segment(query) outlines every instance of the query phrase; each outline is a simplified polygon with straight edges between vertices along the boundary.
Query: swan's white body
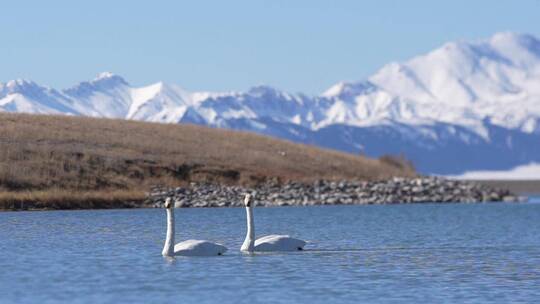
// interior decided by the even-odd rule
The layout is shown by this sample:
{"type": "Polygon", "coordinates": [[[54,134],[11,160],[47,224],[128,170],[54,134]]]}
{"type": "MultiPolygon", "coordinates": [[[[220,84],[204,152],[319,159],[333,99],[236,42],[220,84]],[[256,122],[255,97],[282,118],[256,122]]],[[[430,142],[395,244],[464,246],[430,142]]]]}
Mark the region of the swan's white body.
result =
{"type": "Polygon", "coordinates": [[[174,255],[187,256],[212,256],[221,255],[227,251],[226,247],[219,244],[208,241],[202,240],[188,240],[178,243],[174,247],[174,255]]]}
{"type": "Polygon", "coordinates": [[[287,235],[269,235],[256,239],[254,246],[254,251],[294,251],[303,250],[303,248],[306,244],[306,242],[302,240],[291,237],[287,235]]]}
{"type": "Polygon", "coordinates": [[[165,206],[167,213],[167,232],[165,244],[162,253],[163,256],[216,256],[224,254],[227,250],[225,246],[205,240],[187,240],[173,245],[175,240],[174,208],[174,204],[172,204],[170,198],[166,198],[165,206]]]}
{"type": "Polygon", "coordinates": [[[254,222],[253,215],[253,204],[251,201],[251,195],[247,194],[244,201],[246,207],[247,223],[247,232],[245,240],[241,248],[241,251],[248,252],[260,251],[260,252],[283,251],[297,251],[302,250],[306,243],[304,240],[293,238],[287,235],[267,235],[255,240],[254,222]]]}

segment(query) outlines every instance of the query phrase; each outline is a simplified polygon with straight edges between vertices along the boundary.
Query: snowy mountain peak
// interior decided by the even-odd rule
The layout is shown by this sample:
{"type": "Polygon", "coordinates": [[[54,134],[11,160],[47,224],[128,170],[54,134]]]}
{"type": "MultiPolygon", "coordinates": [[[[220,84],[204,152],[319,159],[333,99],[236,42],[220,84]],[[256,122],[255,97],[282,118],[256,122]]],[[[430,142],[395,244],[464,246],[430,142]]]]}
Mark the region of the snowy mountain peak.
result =
{"type": "Polygon", "coordinates": [[[15,80],[11,80],[4,84],[0,84],[0,98],[4,97],[11,94],[18,94],[32,96],[38,96],[45,93],[43,92],[56,92],[48,87],[41,86],[36,83],[35,82],[23,79],[17,79],[15,80]]]}
{"type": "Polygon", "coordinates": [[[90,81],[85,81],[78,84],[73,87],[64,90],[63,92],[68,95],[72,96],[75,98],[85,98],[94,94],[97,92],[105,92],[113,90],[124,89],[128,88],[129,84],[121,77],[117,75],[113,74],[109,72],[105,72],[98,75],[97,77],[90,81]]]}
{"type": "Polygon", "coordinates": [[[15,91],[18,90],[23,90],[26,88],[40,87],[34,82],[29,80],[23,79],[15,79],[17,80],[12,80],[8,81],[5,85],[5,88],[15,91]]]}
{"type": "Polygon", "coordinates": [[[19,86],[27,84],[33,83],[35,82],[24,79],[18,78],[20,79],[11,80],[6,83],[7,88],[8,87],[12,87],[19,86]]]}
{"type": "Polygon", "coordinates": [[[95,79],[111,78],[112,77],[116,76],[115,74],[111,72],[105,71],[106,72],[102,72],[97,75],[95,79]]]}
{"type": "Polygon", "coordinates": [[[110,72],[103,72],[99,74],[98,74],[96,78],[95,78],[90,82],[95,83],[104,83],[117,85],[121,84],[124,85],[128,85],[127,81],[123,78],[122,77],[117,75],[110,72]]]}
{"type": "Polygon", "coordinates": [[[494,45],[515,44],[520,45],[525,48],[530,48],[538,45],[540,42],[535,36],[528,34],[507,31],[501,32],[495,34],[489,39],[489,43],[494,45]]]}
{"type": "Polygon", "coordinates": [[[97,75],[94,79],[94,81],[98,81],[104,79],[108,79],[116,77],[120,77],[119,76],[111,72],[105,71],[107,72],[102,72],[97,75]]]}
{"type": "Polygon", "coordinates": [[[325,91],[321,96],[328,98],[338,98],[346,100],[352,97],[368,93],[376,89],[375,85],[369,81],[363,81],[361,82],[340,82],[334,85],[325,91]]]}
{"type": "Polygon", "coordinates": [[[382,153],[411,152],[407,156],[417,161],[420,170],[426,170],[429,159],[433,161],[430,166],[442,166],[435,170],[451,171],[468,166],[464,160],[452,163],[452,158],[459,149],[472,149],[468,153],[482,152],[478,159],[484,161],[486,152],[493,146],[497,153],[508,153],[498,157],[497,165],[501,165],[500,157],[506,157],[508,165],[516,165],[518,161],[540,161],[540,146],[525,140],[540,135],[540,41],[531,35],[502,32],[484,40],[449,42],[436,49],[403,62],[395,62],[385,65],[372,76],[357,82],[339,82],[319,96],[312,97],[284,92],[269,86],[261,85],[250,88],[247,92],[189,92],[176,85],[160,82],[141,87],[133,87],[121,77],[109,72],[101,73],[94,79],[59,92],[24,80],[16,80],[0,85],[0,111],[39,113],[61,113],[99,117],[119,118],[172,123],[185,122],[253,131],[303,142],[355,152],[361,147],[367,153],[377,156],[382,153]],[[450,160],[442,164],[430,156],[447,153],[450,160]]]}
{"type": "Polygon", "coordinates": [[[270,86],[266,85],[258,85],[250,88],[247,93],[251,95],[258,96],[278,96],[282,93],[281,92],[270,86]]]}

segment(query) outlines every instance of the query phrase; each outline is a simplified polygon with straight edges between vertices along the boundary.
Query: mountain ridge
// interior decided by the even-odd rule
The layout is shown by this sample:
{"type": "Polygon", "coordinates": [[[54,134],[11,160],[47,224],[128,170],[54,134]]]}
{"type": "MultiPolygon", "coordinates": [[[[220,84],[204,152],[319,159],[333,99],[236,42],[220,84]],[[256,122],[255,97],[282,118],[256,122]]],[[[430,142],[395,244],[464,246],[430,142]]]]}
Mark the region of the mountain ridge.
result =
{"type": "Polygon", "coordinates": [[[540,41],[532,35],[503,32],[483,40],[450,42],[432,51],[401,63],[391,62],[371,76],[358,82],[339,82],[318,96],[288,93],[268,86],[255,86],[244,92],[190,92],[176,85],[160,82],[142,87],[133,87],[122,77],[106,71],[92,80],[82,82],[70,88],[57,90],[42,86],[30,81],[18,80],[0,84],[0,111],[42,114],[63,114],[126,119],[170,123],[191,123],[233,129],[245,130],[354,153],[362,153],[377,157],[384,153],[404,154],[413,161],[422,173],[453,174],[474,170],[507,169],[521,164],[540,160],[540,150],[538,138],[540,134],[540,41]],[[479,160],[484,153],[495,155],[477,164],[466,161],[461,166],[458,157],[471,157],[479,160]],[[433,153],[442,157],[450,166],[428,161],[433,153]],[[455,155],[447,155],[450,149],[455,155]]]}

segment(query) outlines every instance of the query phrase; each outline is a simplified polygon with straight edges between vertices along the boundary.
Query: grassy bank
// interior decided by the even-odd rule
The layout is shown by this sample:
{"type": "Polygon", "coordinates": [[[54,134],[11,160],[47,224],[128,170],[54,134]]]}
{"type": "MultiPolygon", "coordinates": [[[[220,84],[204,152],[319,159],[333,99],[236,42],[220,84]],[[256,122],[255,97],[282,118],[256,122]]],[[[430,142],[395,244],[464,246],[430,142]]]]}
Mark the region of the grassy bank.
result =
{"type": "Polygon", "coordinates": [[[260,183],[268,179],[283,181],[311,181],[317,179],[377,180],[397,176],[415,176],[414,170],[399,158],[389,157],[374,159],[303,145],[246,132],[240,132],[189,125],[158,124],[132,121],[60,116],[48,116],[0,113],[0,198],[0,208],[8,209],[23,201],[39,206],[49,206],[62,209],[79,208],[86,202],[88,206],[110,206],[122,201],[137,201],[150,186],[157,184],[173,186],[184,185],[192,181],[248,185],[260,183]]]}
{"type": "Polygon", "coordinates": [[[145,197],[145,193],[141,191],[131,190],[97,191],[76,191],[53,189],[47,190],[22,191],[18,192],[0,192],[0,210],[57,210],[80,209],[104,209],[141,207],[145,197]]]}

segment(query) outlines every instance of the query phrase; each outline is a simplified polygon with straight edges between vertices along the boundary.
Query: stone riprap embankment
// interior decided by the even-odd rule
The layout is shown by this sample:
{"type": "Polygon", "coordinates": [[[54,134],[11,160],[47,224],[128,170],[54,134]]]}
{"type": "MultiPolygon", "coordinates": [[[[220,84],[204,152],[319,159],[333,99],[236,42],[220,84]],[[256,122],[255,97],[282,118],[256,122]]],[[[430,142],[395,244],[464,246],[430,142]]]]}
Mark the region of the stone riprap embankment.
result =
{"type": "Polygon", "coordinates": [[[282,184],[269,182],[252,188],[211,184],[192,183],[190,187],[167,188],[156,186],[148,193],[147,206],[156,207],[162,207],[165,198],[170,196],[174,199],[176,207],[227,207],[242,206],[243,197],[245,193],[255,193],[255,201],[258,206],[290,206],[376,204],[431,203],[448,203],[452,202],[471,203],[475,202],[520,201],[519,197],[504,189],[500,189],[469,182],[430,177],[408,179],[402,178],[394,178],[389,180],[364,182],[358,181],[326,181],[322,180],[311,183],[290,182],[282,184]]]}

